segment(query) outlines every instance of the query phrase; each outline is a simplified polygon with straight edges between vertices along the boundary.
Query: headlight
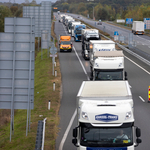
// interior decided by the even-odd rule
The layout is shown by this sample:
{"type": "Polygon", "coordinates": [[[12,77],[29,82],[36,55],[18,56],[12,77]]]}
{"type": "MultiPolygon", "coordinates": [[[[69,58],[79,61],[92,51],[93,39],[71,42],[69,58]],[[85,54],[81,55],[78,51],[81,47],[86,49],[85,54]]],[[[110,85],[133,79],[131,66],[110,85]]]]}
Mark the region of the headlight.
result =
{"type": "Polygon", "coordinates": [[[132,114],[131,112],[132,111],[126,113],[126,115],[125,120],[130,119],[132,114]]]}
{"type": "Polygon", "coordinates": [[[86,112],[82,112],[82,118],[88,120],[88,116],[86,112]]]}
{"type": "Polygon", "coordinates": [[[87,53],[85,56],[88,57],[87,53]]]}

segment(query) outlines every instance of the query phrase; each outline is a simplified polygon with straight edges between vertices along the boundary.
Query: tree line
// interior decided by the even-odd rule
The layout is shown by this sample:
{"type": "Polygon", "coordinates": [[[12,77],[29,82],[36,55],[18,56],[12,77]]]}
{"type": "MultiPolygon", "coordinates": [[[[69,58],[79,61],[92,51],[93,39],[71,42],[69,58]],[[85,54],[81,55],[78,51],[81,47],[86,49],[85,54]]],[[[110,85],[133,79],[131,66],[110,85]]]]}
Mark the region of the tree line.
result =
{"type": "Polygon", "coordinates": [[[22,17],[23,15],[23,6],[39,6],[36,4],[32,4],[34,3],[28,4],[24,4],[26,3],[22,4],[19,4],[21,5],[17,4],[12,5],[9,7],[4,5],[0,5],[0,32],[4,32],[4,18],[7,17],[22,17]]]}
{"type": "Polygon", "coordinates": [[[101,3],[92,2],[88,2],[88,3],[83,0],[79,3],[80,2],[73,3],[73,1],[79,1],[77,0],[70,0],[72,1],[67,0],[69,1],[69,3],[65,2],[57,2],[53,5],[56,7],[62,12],[68,12],[82,15],[90,18],[93,19],[93,15],[97,21],[98,20],[100,19],[104,21],[105,20],[113,21],[117,19],[134,18],[132,19],[137,21],[139,20],[143,20],[143,18],[150,18],[150,2],[147,1],[147,3],[139,5],[136,5],[139,3],[143,1],[141,0],[142,1],[136,0],[138,1],[132,0],[105,0],[105,1],[105,4],[103,4],[104,2],[104,0],[101,0],[101,3]],[[117,4],[113,3],[116,2],[117,4]],[[106,3],[106,2],[110,2],[108,3],[106,3]],[[133,4],[135,5],[130,5],[133,4]],[[121,5],[122,4],[124,5],[121,5]]]}

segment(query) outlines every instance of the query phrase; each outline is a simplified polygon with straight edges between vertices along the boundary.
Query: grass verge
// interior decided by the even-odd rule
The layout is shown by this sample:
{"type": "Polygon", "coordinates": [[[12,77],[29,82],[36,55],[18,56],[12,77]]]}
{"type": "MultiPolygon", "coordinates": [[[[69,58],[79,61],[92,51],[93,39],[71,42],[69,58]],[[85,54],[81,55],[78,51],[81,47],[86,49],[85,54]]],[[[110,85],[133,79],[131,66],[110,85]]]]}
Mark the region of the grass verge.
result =
{"type": "MultiPolygon", "coordinates": [[[[45,133],[45,145],[44,149],[47,150],[54,150],[55,148],[55,140],[57,135],[58,129],[59,119],[58,114],[60,103],[61,78],[61,75],[59,67],[59,61],[57,56],[55,60],[57,65],[56,65],[55,69],[57,72],[57,77],[53,76],[52,73],[52,58],[48,57],[47,56],[47,50],[43,50],[43,58],[41,61],[41,53],[40,51],[36,51],[35,65],[34,90],[34,108],[31,112],[31,124],[30,131],[26,137],[26,123],[27,111],[25,110],[16,110],[15,112],[14,123],[14,135],[12,135],[12,139],[11,143],[9,140],[10,130],[10,124],[8,120],[8,119],[6,121],[6,123],[0,125],[0,149],[3,150],[20,150],[22,149],[27,150],[31,150],[35,149],[35,145],[37,130],[38,120],[42,120],[47,117],[45,133]],[[48,101],[51,100],[51,108],[52,109],[48,110],[48,101]],[[53,91],[53,82],[55,82],[55,91],[53,91]]],[[[3,110],[1,110],[1,116],[3,116],[3,110]]],[[[8,114],[7,117],[4,117],[9,119],[9,115],[8,114]]]]}

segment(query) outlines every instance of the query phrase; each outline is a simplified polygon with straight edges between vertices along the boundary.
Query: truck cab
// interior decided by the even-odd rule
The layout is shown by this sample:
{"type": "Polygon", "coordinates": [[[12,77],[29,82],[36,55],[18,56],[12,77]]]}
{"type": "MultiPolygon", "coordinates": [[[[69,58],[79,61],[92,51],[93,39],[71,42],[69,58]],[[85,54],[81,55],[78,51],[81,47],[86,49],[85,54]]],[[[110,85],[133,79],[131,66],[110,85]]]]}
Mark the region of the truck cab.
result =
{"type": "Polygon", "coordinates": [[[127,74],[125,70],[124,69],[124,55],[122,51],[96,51],[93,55],[93,59],[92,57],[90,61],[91,67],[91,80],[127,80],[127,74]]]}
{"type": "Polygon", "coordinates": [[[71,52],[72,51],[72,47],[71,36],[60,36],[59,44],[60,52],[65,51],[71,52]]]}
{"type": "Polygon", "coordinates": [[[73,138],[72,143],[76,146],[78,150],[134,150],[142,140],[138,138],[141,136],[141,132],[139,128],[133,125],[135,120],[134,117],[133,103],[132,94],[129,85],[128,81],[83,81],[77,95],[77,125],[73,130],[73,138]],[[124,135],[120,135],[122,132],[124,135]]]}
{"type": "Polygon", "coordinates": [[[82,23],[79,21],[74,21],[76,22],[72,22],[71,29],[71,36],[74,37],[74,30],[76,25],[80,25],[82,23]]]}
{"type": "Polygon", "coordinates": [[[80,25],[75,25],[74,28],[74,41],[76,42],[77,41],[81,41],[81,31],[86,28],[86,25],[82,24],[78,24],[80,25]]]}
{"type": "Polygon", "coordinates": [[[99,33],[100,32],[96,29],[82,29],[81,35],[82,47],[82,56],[85,60],[89,60],[90,58],[90,45],[89,41],[92,40],[100,40],[101,39],[99,33]]]}

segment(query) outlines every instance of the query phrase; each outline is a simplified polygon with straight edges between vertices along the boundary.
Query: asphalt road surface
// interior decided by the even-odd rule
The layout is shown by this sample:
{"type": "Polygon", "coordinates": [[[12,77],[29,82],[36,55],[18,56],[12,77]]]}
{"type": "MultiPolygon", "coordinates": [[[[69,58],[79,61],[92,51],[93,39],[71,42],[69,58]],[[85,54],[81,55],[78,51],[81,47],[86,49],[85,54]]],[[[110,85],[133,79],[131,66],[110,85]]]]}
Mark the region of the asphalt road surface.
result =
{"type": "MultiPolygon", "coordinates": [[[[89,80],[90,71],[89,62],[84,60],[81,55],[81,42],[74,42],[73,37],[72,40],[74,48],[72,52],[64,52],[60,53],[58,49],[58,52],[62,77],[62,91],[61,106],[59,112],[60,119],[59,130],[58,136],[56,142],[56,150],[74,150],[78,149],[72,144],[72,129],[77,126],[76,109],[76,96],[83,80],[84,81],[89,80]]],[[[142,137],[141,135],[142,142],[139,146],[134,149],[139,150],[150,150],[150,145],[149,138],[150,132],[149,128],[150,120],[149,114],[150,116],[150,103],[147,102],[148,98],[148,87],[150,84],[150,67],[131,55],[124,51],[125,59],[125,70],[127,71],[129,84],[130,84],[134,102],[134,107],[135,125],[141,128],[142,137]]],[[[55,31],[57,38],[61,35],[68,35],[65,26],[57,21],[55,23],[55,31]]],[[[56,17],[57,19],[57,14],[56,17]]]]}

